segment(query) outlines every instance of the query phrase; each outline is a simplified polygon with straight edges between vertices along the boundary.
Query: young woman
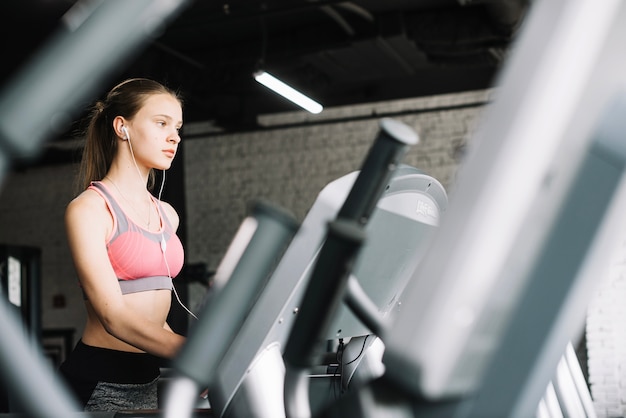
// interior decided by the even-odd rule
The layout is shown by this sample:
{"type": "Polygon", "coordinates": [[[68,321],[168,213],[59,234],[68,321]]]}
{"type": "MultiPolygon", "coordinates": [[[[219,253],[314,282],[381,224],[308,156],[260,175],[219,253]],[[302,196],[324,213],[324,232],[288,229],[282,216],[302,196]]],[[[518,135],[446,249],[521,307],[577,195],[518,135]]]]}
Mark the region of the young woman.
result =
{"type": "Polygon", "coordinates": [[[101,411],[156,409],[160,358],[172,358],[182,346],[186,338],[173,332],[166,322],[171,303],[172,279],[182,270],[184,255],[182,245],[176,234],[179,218],[171,205],[156,198],[149,191],[154,185],[154,170],[169,170],[181,139],[179,134],[182,124],[182,103],[177,94],[159,83],[148,79],[129,79],[114,87],[103,100],[96,103],[90,116],[81,169],[84,190],[67,206],[65,219],[68,240],[75,267],[84,296],[87,319],[80,341],[60,369],[86,410],[101,411]]]}

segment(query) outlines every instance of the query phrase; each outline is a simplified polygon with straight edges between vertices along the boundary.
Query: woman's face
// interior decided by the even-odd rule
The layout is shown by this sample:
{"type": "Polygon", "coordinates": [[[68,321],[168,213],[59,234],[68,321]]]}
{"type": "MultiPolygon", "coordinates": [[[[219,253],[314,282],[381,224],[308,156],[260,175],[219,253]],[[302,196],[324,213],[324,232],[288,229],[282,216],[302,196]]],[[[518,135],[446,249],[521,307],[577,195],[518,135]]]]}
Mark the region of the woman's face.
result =
{"type": "Polygon", "coordinates": [[[181,139],[178,132],[182,126],[182,108],[180,102],[173,96],[169,94],[156,94],[148,97],[138,112],[129,122],[127,127],[134,155],[137,163],[146,167],[162,170],[169,169],[176,153],[181,139]]]}

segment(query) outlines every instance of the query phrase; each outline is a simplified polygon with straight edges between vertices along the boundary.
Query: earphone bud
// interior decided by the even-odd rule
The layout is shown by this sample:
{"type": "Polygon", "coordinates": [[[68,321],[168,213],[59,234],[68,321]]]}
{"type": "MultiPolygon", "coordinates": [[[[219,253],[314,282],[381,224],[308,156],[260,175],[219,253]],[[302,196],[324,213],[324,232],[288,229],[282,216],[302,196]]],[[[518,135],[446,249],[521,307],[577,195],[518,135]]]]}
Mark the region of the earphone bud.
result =
{"type": "Polygon", "coordinates": [[[126,127],[122,125],[121,130],[125,133],[125,137],[122,139],[126,140],[129,140],[129,135],[128,131],[126,127]]]}

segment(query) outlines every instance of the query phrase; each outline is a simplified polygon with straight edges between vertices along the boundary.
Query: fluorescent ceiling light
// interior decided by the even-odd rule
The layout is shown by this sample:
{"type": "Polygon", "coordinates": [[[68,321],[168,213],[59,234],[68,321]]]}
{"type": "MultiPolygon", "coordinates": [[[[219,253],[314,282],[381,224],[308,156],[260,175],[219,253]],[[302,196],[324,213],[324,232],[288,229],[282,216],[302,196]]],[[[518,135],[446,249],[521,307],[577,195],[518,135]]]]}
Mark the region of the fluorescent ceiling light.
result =
{"type": "Polygon", "coordinates": [[[258,71],[253,74],[255,80],[282,96],[312,113],[317,114],[323,110],[323,106],[273,76],[265,71],[258,71]]]}

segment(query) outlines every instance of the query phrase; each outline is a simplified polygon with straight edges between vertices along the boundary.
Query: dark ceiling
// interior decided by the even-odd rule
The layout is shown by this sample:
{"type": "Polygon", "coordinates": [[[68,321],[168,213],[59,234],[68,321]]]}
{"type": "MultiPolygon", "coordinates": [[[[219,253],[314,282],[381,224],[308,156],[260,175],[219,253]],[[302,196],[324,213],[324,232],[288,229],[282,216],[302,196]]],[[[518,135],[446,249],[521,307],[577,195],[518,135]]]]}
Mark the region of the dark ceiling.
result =
{"type": "MultiPolygon", "coordinates": [[[[131,75],[152,77],[181,90],[185,99],[185,121],[210,121],[223,130],[254,129],[258,114],[295,110],[295,106],[267,90],[252,79],[252,72],[261,67],[290,83],[327,107],[481,89],[491,86],[525,12],[527,0],[366,0],[344,1],[284,0],[242,0],[220,1],[198,0],[191,2],[163,31],[117,70],[112,78],[121,79],[131,75]]],[[[73,0],[19,0],[2,2],[0,10],[14,25],[2,25],[4,59],[0,71],[0,83],[5,84],[43,44],[60,23],[61,16],[77,2],[73,0]]]]}

